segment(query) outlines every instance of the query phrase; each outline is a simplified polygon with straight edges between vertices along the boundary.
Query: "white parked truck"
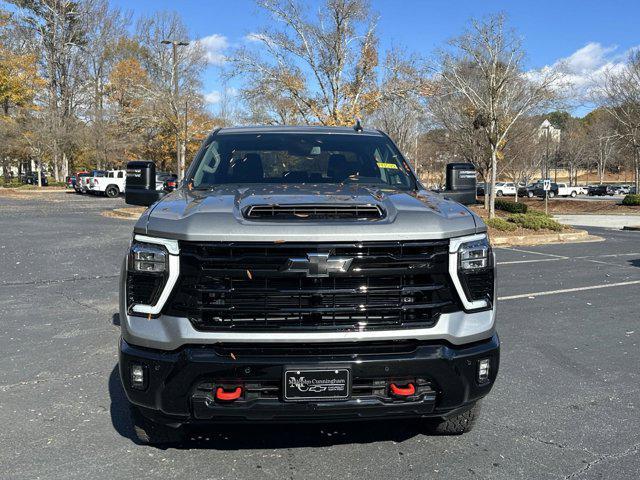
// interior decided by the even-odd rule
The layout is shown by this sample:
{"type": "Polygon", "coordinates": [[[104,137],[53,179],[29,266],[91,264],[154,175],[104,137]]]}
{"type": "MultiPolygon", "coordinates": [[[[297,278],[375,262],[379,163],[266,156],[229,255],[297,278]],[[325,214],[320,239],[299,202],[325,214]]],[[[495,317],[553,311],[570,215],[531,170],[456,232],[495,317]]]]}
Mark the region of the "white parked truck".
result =
{"type": "Polygon", "coordinates": [[[558,191],[557,195],[563,197],[575,197],[580,194],[585,194],[586,192],[583,187],[575,186],[570,186],[566,183],[557,183],[558,191]]]}
{"type": "Polygon", "coordinates": [[[103,194],[110,198],[116,197],[125,191],[126,174],[126,170],[113,170],[111,171],[107,171],[104,176],[98,177],[91,177],[89,187],[89,192],[96,194],[103,194]]]}

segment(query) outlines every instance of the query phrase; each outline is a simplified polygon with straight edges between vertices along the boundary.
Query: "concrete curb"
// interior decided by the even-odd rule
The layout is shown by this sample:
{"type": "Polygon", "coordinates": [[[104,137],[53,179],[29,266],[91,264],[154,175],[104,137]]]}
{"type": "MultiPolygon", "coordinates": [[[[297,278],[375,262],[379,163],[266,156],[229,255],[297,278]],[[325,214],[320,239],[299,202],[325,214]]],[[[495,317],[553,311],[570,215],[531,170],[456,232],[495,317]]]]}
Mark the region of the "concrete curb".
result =
{"type": "Polygon", "coordinates": [[[543,234],[537,235],[535,234],[519,236],[495,236],[491,237],[491,242],[493,246],[521,246],[536,245],[556,243],[566,243],[589,242],[604,240],[600,237],[591,235],[585,230],[577,230],[569,233],[563,233],[543,234]]]}
{"type": "Polygon", "coordinates": [[[40,189],[36,188],[10,188],[0,187],[0,193],[4,192],[22,194],[29,194],[34,193],[39,194],[54,193],[58,193],[71,192],[74,190],[63,188],[54,188],[44,187],[40,189]]]}

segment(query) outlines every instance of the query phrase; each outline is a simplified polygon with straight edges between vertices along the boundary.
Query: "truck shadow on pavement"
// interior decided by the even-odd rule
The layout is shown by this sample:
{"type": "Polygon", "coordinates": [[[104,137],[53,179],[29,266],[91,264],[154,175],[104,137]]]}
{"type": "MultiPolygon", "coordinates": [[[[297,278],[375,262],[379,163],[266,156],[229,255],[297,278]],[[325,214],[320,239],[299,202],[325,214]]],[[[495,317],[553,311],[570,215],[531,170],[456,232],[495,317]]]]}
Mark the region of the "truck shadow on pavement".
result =
{"type": "MultiPolygon", "coordinates": [[[[390,441],[399,443],[425,433],[424,429],[419,421],[411,420],[396,420],[392,421],[372,421],[343,423],[289,424],[222,425],[205,428],[196,428],[189,430],[189,440],[177,445],[171,445],[166,447],[182,449],[241,450],[287,448],[321,447],[345,444],[361,444],[390,441]]],[[[139,445],[130,418],[128,401],[122,387],[117,364],[110,374],[108,386],[111,402],[110,411],[113,427],[122,436],[139,445]]]]}

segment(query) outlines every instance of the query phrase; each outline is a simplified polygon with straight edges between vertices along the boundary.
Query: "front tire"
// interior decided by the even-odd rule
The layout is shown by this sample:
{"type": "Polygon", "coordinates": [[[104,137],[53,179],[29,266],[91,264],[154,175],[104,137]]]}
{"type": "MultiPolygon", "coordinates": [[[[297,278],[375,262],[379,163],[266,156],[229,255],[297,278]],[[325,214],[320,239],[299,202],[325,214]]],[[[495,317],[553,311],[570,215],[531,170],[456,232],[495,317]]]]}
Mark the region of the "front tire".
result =
{"type": "Polygon", "coordinates": [[[429,418],[427,425],[428,432],[443,435],[460,435],[472,430],[480,413],[480,403],[476,402],[470,409],[456,415],[445,418],[433,420],[429,418]]]}
{"type": "Polygon", "coordinates": [[[553,191],[549,191],[548,193],[548,197],[550,198],[554,198],[555,197],[555,193],[553,191]]]}
{"type": "Polygon", "coordinates": [[[105,195],[109,198],[114,198],[118,196],[120,192],[119,191],[118,187],[114,186],[108,186],[106,190],[105,191],[105,195]]]}
{"type": "Polygon", "coordinates": [[[572,191],[570,195],[573,199],[574,198],[577,196],[577,192],[576,191],[572,191]]]}
{"type": "Polygon", "coordinates": [[[496,196],[498,197],[502,197],[503,196],[503,192],[499,190],[496,192],[496,196]]]}
{"type": "Polygon", "coordinates": [[[532,191],[528,191],[527,193],[527,197],[529,198],[533,198],[534,197],[534,193],[532,191]]]}
{"type": "Polygon", "coordinates": [[[136,436],[140,443],[146,445],[157,445],[178,443],[184,440],[185,437],[183,427],[174,428],[154,422],[146,417],[141,413],[140,409],[132,405],[130,407],[132,420],[136,436]]]}

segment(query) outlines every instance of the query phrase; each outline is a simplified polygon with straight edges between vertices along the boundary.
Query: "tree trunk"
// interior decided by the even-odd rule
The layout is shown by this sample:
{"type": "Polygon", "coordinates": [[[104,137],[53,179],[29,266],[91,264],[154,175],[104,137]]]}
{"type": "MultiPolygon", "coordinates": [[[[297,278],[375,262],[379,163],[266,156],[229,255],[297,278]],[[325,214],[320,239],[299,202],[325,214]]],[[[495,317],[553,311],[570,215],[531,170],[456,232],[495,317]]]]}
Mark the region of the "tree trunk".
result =
{"type": "Polygon", "coordinates": [[[490,189],[489,204],[489,218],[492,219],[495,217],[495,185],[497,178],[497,147],[492,147],[491,158],[491,166],[492,164],[491,173],[490,189]]]}
{"type": "Polygon", "coordinates": [[[65,179],[67,175],[68,177],[69,165],[69,161],[68,157],[66,153],[63,153],[62,176],[61,174],[62,179],[65,179]]]}
{"type": "Polygon", "coordinates": [[[4,182],[7,183],[10,181],[9,161],[9,157],[3,156],[2,159],[2,165],[4,182]]]}
{"type": "Polygon", "coordinates": [[[635,188],[636,194],[640,194],[640,181],[639,174],[640,176],[639,165],[639,155],[638,150],[640,147],[640,145],[636,145],[634,141],[633,149],[634,147],[634,156],[633,154],[634,162],[634,178],[635,188]]]}
{"type": "Polygon", "coordinates": [[[489,182],[488,180],[490,177],[490,171],[487,171],[483,177],[484,181],[484,192],[485,190],[484,199],[484,207],[485,211],[489,211],[489,195],[488,186],[489,182]]]}

